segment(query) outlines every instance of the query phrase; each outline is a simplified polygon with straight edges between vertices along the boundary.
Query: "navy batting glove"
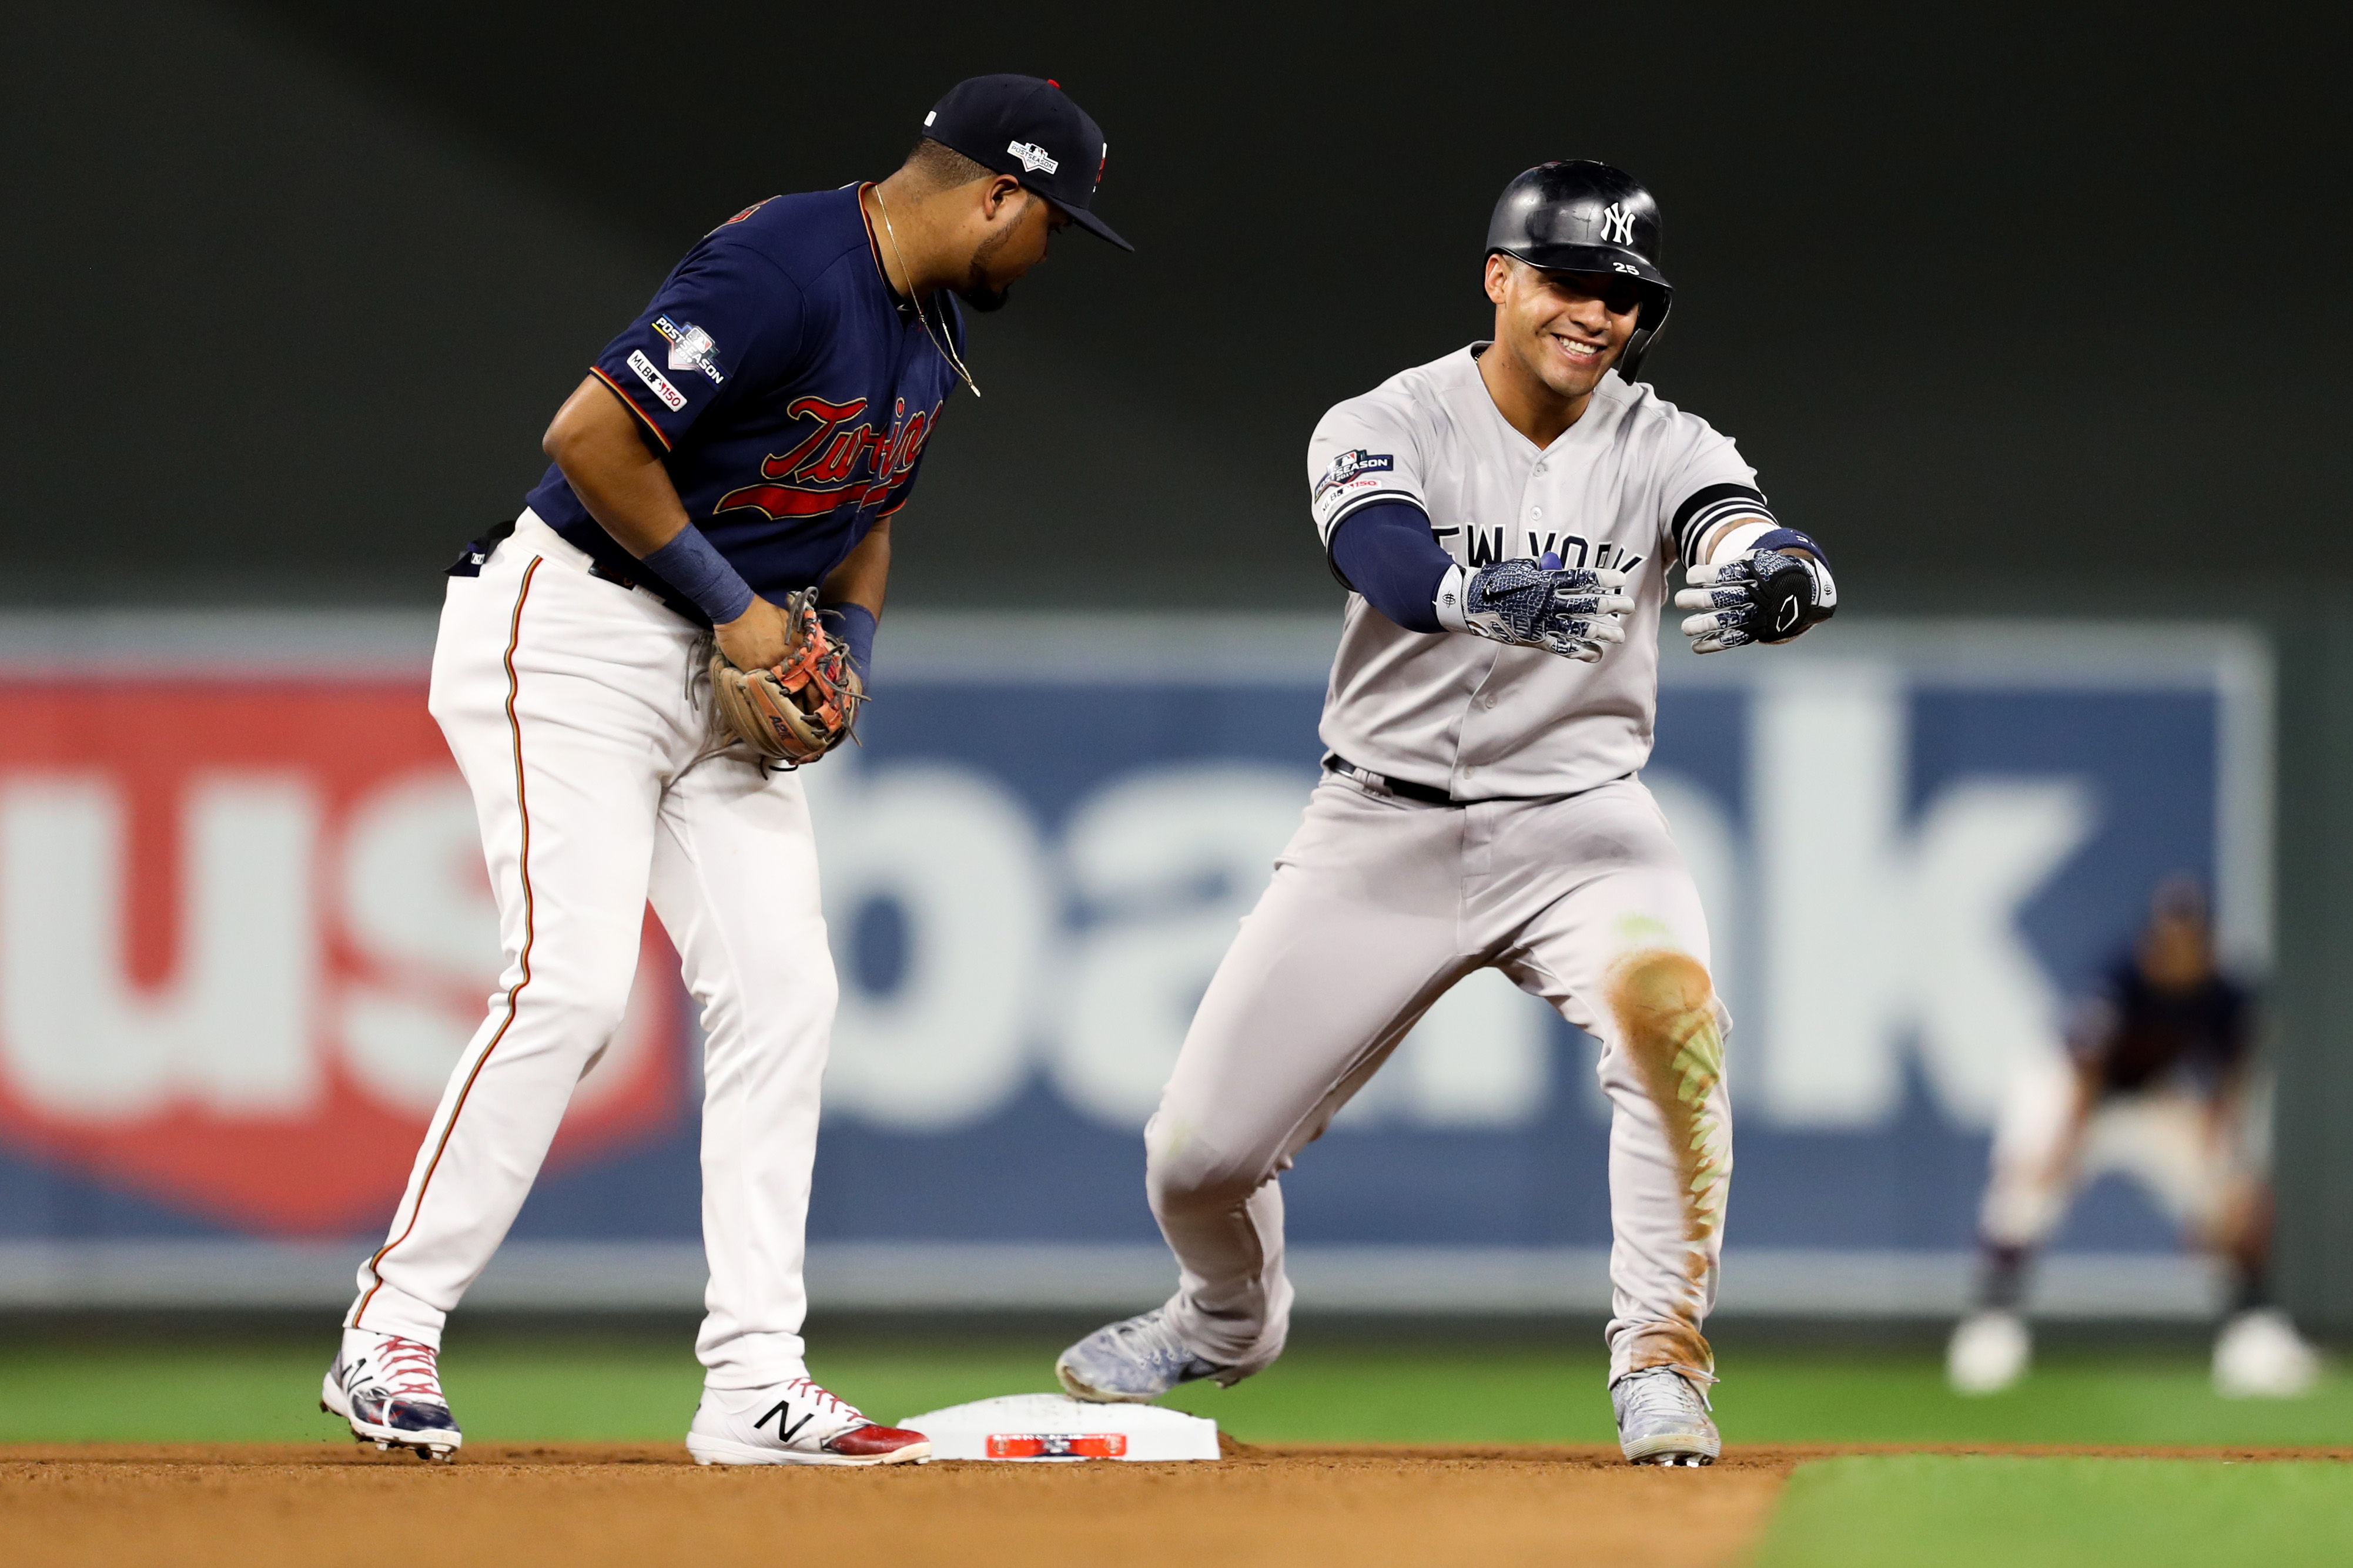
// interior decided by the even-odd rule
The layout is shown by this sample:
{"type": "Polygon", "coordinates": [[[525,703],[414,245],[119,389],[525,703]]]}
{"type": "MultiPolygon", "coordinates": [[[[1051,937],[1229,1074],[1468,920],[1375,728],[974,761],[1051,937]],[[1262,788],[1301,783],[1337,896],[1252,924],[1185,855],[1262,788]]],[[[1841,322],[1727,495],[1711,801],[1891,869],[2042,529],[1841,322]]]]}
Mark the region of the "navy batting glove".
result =
{"type": "Polygon", "coordinates": [[[1457,567],[1441,584],[1439,602],[1441,621],[1446,620],[1450,592],[1459,596],[1459,629],[1513,646],[1533,647],[1583,662],[1599,662],[1609,645],[1626,640],[1620,617],[1634,608],[1633,601],[1618,592],[1628,582],[1624,572],[1607,569],[1567,569],[1518,558],[1494,563],[1461,578],[1457,567]]]}
{"type": "Polygon", "coordinates": [[[1757,643],[1776,644],[1789,641],[1835,613],[1838,595],[1829,567],[1815,557],[1759,549],[1721,564],[1693,566],[1686,574],[1691,585],[1675,595],[1677,608],[1703,611],[1683,621],[1682,633],[1694,638],[1694,651],[1704,654],[1757,643]]]}

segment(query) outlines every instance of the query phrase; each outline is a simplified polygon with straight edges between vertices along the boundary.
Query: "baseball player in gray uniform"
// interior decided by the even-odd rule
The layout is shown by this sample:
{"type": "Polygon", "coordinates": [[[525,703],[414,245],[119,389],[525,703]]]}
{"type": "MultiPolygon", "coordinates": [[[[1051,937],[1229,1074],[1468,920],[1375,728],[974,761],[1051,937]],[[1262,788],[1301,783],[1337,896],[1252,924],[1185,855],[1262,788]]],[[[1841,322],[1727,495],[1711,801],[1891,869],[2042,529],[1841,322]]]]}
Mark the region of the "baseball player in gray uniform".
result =
{"type": "Polygon", "coordinates": [[[1494,966],[1602,1043],[1599,1077],[1613,1108],[1609,1172],[1614,1231],[1609,1382],[1624,1453],[1635,1462],[1699,1466],[1721,1451],[1704,1392],[1715,1368],[1702,1325],[1713,1303],[1732,1153],[1723,1042],[1730,1022],[1710,983],[1708,931],[1692,879],[1640,773],[1652,745],[1658,626],[1672,563],[1687,569],[1683,629],[1701,653],[1792,638],[1834,610],[1836,591],[1818,544],[1777,521],[1732,441],[1634,380],[1671,305],[1653,197],[1621,170],[1576,160],[1542,164],[1511,181],[1493,214],[1483,269],[1494,337],[1405,372],[1327,413],[1309,443],[1313,516],[1350,597],[1321,723],[1325,772],[1273,877],[1208,986],[1146,1136],[1148,1198],[1181,1268],[1178,1290],[1164,1306],[1089,1334],[1058,1360],[1062,1386],[1083,1400],[1147,1401],[1195,1378],[1229,1384],[1270,1364],[1283,1348],[1293,1292],[1284,1275],[1280,1173],[1324,1130],[1440,994],[1477,969],[1494,966]]]}

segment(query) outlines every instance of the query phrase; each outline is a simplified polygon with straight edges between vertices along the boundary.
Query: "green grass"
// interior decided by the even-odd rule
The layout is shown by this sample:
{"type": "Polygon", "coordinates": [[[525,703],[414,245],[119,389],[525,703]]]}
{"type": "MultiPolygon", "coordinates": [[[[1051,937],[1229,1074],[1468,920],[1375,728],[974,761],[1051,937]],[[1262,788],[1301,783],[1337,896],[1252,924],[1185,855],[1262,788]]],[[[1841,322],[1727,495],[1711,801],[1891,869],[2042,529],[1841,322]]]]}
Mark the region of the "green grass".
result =
{"type": "Polygon", "coordinates": [[[2235,1563],[2289,1568],[2353,1562],[2353,1467],[2324,1461],[2242,1464],[2182,1460],[1896,1456],[1841,1458],[1809,1465],[1795,1473],[1752,1563],[1755,1568],[2084,1568],[2109,1564],[2143,1568],[2225,1568],[2235,1563]]]}
{"type": "MultiPolygon", "coordinates": [[[[2212,1394],[2202,1360],[2185,1357],[2051,1357],[2021,1387],[1999,1396],[1963,1399],[1946,1388],[1939,1359],[1929,1355],[1783,1353],[1727,1356],[1713,1400],[1727,1439],[1735,1442],[2046,1443],[2184,1445],[2353,1445],[2353,1379],[2332,1375],[2311,1398],[2289,1402],[2223,1400],[2212,1394]]],[[[1234,1390],[1187,1387],[1168,1402],[1210,1415],[1247,1441],[1609,1441],[1615,1437],[1599,1357],[1501,1352],[1445,1356],[1401,1352],[1303,1350],[1234,1390]]]]}
{"type": "MultiPolygon", "coordinates": [[[[2353,1446],[2353,1378],[2333,1375],[2312,1398],[2290,1402],[2223,1402],[2210,1392],[2201,1362],[2189,1357],[2051,1355],[2018,1390],[1988,1399],[1960,1399],[1944,1389],[1937,1363],[1927,1354],[1728,1353],[1715,1405],[1729,1441],[1988,1442],[2353,1446]]],[[[1169,1402],[1212,1416],[1243,1441],[1605,1442],[1613,1436],[1599,1355],[1580,1351],[1317,1345],[1309,1341],[1268,1372],[1231,1390],[1188,1385],[1169,1402]]],[[[171,1345],[38,1342],[0,1346],[0,1441],[183,1439],[195,1428],[223,1440],[296,1441],[335,1436],[335,1426],[315,1411],[317,1383],[332,1344],[331,1332],[311,1344],[171,1345]]],[[[684,1432],[701,1377],[688,1342],[466,1334],[452,1331],[443,1371],[469,1436],[478,1441],[676,1440],[684,1432]]],[[[818,1342],[812,1371],[837,1392],[883,1421],[990,1394],[1050,1389],[1055,1342],[818,1342]]]]}

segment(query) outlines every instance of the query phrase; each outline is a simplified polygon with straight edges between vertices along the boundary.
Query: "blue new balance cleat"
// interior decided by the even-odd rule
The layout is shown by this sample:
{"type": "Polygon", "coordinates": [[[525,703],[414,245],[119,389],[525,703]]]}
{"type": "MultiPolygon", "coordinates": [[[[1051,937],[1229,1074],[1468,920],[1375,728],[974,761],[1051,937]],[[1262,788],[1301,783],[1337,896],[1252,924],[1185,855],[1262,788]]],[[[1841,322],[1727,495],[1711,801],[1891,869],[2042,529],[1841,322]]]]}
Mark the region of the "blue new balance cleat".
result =
{"type": "Polygon", "coordinates": [[[1210,1378],[1228,1387],[1243,1374],[1201,1357],[1177,1339],[1166,1322],[1165,1307],[1098,1329],[1062,1352],[1056,1364],[1057,1376],[1065,1391],[1076,1399],[1095,1402],[1149,1403],[1182,1383],[1210,1378]]]}
{"type": "Polygon", "coordinates": [[[1631,1463],[1676,1467],[1709,1466],[1721,1455],[1721,1437],[1711,1418],[1708,1400],[1694,1376],[1674,1366],[1657,1366],[1630,1373],[1613,1383],[1610,1392],[1620,1436],[1621,1451],[1631,1463]]]}
{"type": "Polygon", "coordinates": [[[322,1382],[321,1410],[345,1419],[356,1441],[375,1443],[380,1451],[405,1447],[427,1460],[451,1460],[463,1439],[438,1379],[437,1350],[417,1341],[361,1330],[345,1330],[342,1350],[322,1382]]]}

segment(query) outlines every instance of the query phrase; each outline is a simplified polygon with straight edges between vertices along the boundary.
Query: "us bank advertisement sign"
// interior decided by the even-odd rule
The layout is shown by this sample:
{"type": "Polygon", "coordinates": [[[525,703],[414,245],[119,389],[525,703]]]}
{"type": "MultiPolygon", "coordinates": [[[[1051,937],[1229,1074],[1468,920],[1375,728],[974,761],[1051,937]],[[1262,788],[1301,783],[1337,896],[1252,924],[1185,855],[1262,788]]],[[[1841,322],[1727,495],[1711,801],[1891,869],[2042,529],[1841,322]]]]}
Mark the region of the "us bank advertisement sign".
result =
{"type": "MultiPolygon", "coordinates": [[[[135,623],[38,616],[0,624],[0,1301],[334,1300],[391,1211],[427,1117],[496,979],[495,926],[469,799],[424,705],[430,619],[271,616],[135,623]]],[[[2261,639],[2235,629],[1839,620],[1788,648],[1665,654],[1656,754],[1645,773],[1702,887],[1728,1006],[1736,1150],[1725,1286],[1727,1310],[1936,1310],[1959,1303],[1993,1112],[2014,1075],[2057,1052],[2066,1009],[2129,940],[2153,885],[2186,870],[2213,886],[2226,956],[2258,979],[2269,949],[2270,669],[2261,639]]],[[[1069,617],[1040,627],[909,612],[891,618],[860,745],[807,771],[842,993],[811,1216],[816,1300],[943,1306],[1151,1302],[1172,1280],[1143,1200],[1141,1133],[1202,990],[1319,777],[1316,720],[1337,617],[1069,617]]],[[[1606,1303],[1606,1119],[1588,1041],[1490,971],[1449,994],[1283,1182],[1303,1302],[1359,1310],[1579,1310],[1606,1303]]],[[[699,1294],[696,1031],[659,929],[649,921],[628,1021],[578,1090],[538,1189],[481,1289],[505,1304],[693,1303],[699,1294]]],[[[2108,1177],[2079,1202],[2048,1272],[2080,1310],[2198,1310],[2205,1284],[2146,1194],[2108,1177]]]]}

